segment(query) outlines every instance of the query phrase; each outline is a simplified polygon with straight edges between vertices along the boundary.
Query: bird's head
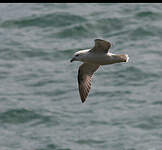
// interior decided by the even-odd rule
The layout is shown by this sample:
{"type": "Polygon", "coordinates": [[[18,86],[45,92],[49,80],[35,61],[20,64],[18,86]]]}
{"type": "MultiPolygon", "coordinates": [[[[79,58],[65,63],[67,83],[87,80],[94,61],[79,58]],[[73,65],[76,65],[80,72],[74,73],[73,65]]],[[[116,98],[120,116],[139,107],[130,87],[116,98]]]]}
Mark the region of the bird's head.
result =
{"type": "Polygon", "coordinates": [[[83,60],[87,54],[87,52],[90,50],[88,49],[86,50],[82,50],[75,53],[74,54],[73,58],[69,61],[71,62],[76,61],[83,61],[83,60]]]}
{"type": "Polygon", "coordinates": [[[76,61],[80,61],[81,59],[81,54],[77,52],[78,53],[75,53],[73,57],[70,61],[71,62],[76,61]]]}

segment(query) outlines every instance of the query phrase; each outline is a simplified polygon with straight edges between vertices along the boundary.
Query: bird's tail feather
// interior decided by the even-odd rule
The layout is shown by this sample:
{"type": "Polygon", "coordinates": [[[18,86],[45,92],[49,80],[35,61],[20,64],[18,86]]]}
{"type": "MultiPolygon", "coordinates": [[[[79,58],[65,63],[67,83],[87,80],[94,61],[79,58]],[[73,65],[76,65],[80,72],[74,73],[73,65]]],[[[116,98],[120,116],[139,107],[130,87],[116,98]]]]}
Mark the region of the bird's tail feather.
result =
{"type": "Polygon", "coordinates": [[[126,53],[125,57],[126,55],[126,62],[128,62],[129,58],[129,57],[126,53]]]}
{"type": "Polygon", "coordinates": [[[127,54],[123,54],[119,55],[122,62],[128,62],[129,58],[127,54]]]}

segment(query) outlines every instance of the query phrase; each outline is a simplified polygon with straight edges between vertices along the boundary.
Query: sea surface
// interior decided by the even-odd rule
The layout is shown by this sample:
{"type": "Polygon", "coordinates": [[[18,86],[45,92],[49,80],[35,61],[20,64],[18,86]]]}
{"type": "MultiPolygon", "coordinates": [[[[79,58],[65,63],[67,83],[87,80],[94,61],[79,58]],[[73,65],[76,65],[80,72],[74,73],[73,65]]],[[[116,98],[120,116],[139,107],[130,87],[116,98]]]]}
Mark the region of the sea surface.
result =
{"type": "Polygon", "coordinates": [[[76,3],[23,4],[0,4],[0,150],[162,150],[162,4],[144,4],[140,3],[136,4],[125,4],[110,3],[104,4],[76,3]],[[82,104],[78,90],[77,76],[79,67],[82,62],[70,62],[74,52],[84,49],[92,48],[97,37],[112,42],[112,47],[109,52],[120,54],[128,54],[130,58],[128,63],[123,63],[103,66],[99,68],[93,77],[92,87],[86,102],[82,104]]]}

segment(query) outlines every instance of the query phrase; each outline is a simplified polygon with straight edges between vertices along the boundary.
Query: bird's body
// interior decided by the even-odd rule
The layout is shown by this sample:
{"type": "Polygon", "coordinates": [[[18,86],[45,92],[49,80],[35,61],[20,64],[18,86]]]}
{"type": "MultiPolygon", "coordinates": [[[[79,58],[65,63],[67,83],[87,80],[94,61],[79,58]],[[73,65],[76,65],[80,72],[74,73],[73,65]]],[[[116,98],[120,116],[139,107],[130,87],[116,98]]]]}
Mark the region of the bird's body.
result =
{"type": "Polygon", "coordinates": [[[85,62],[79,67],[78,76],[78,81],[80,96],[83,103],[86,99],[88,95],[89,91],[91,87],[91,78],[94,72],[98,69],[100,65],[106,65],[123,62],[128,62],[129,57],[127,56],[129,55],[121,54],[113,54],[109,52],[108,51],[111,46],[112,45],[108,42],[104,40],[96,39],[95,41],[95,45],[92,49],[88,49],[79,51],[74,54],[75,57],[72,58],[71,62],[74,61],[78,61],[85,62]]]}
{"type": "Polygon", "coordinates": [[[128,56],[118,54],[108,53],[110,52],[106,53],[92,53],[88,51],[87,53],[85,50],[82,51],[86,52],[86,57],[84,57],[80,60],[83,62],[85,62],[95,64],[103,65],[107,65],[115,63],[126,62],[127,60],[126,56],[127,57],[128,56]]]}

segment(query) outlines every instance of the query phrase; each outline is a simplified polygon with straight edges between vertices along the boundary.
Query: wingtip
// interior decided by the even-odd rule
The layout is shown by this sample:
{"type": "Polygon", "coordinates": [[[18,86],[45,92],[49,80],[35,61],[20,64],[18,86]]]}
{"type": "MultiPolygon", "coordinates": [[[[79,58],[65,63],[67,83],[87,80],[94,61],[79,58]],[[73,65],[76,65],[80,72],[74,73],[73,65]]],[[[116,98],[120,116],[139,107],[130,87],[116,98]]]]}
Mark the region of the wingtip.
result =
{"type": "Polygon", "coordinates": [[[81,99],[81,101],[83,104],[86,100],[87,99],[81,99]]]}

